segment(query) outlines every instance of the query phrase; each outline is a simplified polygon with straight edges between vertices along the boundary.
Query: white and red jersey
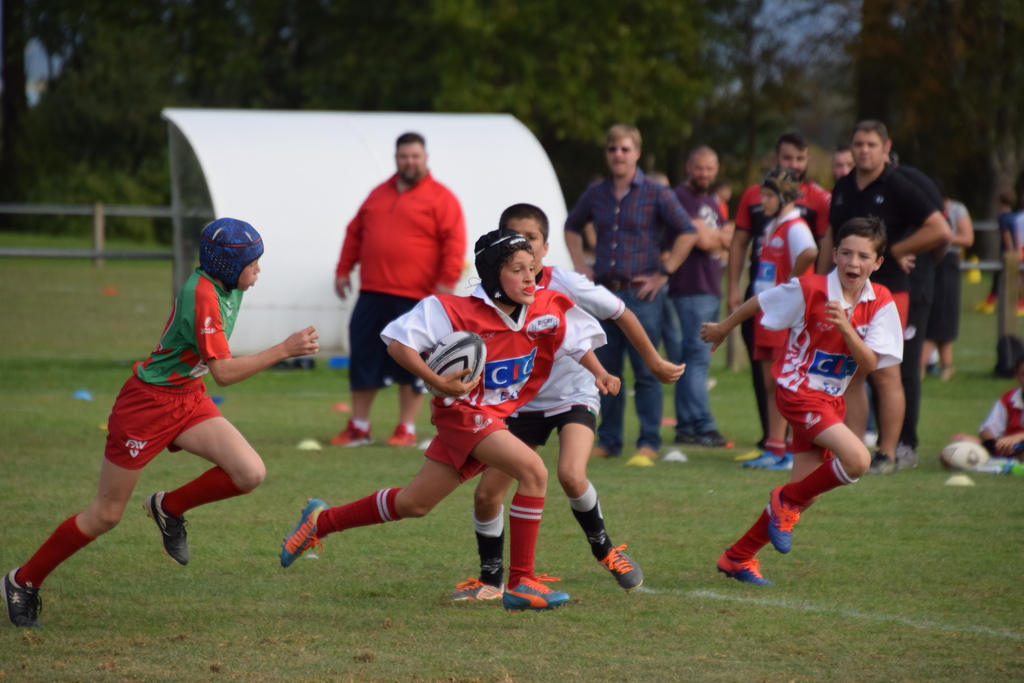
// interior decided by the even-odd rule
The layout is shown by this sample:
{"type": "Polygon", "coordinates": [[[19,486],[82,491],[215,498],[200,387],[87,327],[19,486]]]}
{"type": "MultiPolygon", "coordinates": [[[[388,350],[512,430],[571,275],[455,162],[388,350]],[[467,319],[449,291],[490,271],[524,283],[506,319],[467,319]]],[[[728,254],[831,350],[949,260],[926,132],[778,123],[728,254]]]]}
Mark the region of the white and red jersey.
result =
{"type": "Polygon", "coordinates": [[[515,321],[500,311],[479,285],[471,296],[433,295],[421,301],[409,312],[387,325],[380,336],[385,345],[397,341],[421,353],[430,351],[440,339],[457,330],[471,331],[482,336],[487,348],[487,357],[482,380],[472,392],[462,397],[433,398],[434,406],[441,407],[459,401],[465,401],[503,419],[534,397],[550,374],[555,361],[568,356],[577,362],[590,350],[605,343],[605,335],[597,320],[575,306],[568,297],[550,290],[538,289],[533,304],[522,307],[515,321]]]}
{"type": "MultiPolygon", "coordinates": [[[[795,208],[776,217],[765,226],[763,238],[760,242],[757,271],[753,286],[753,294],[759,294],[790,280],[798,256],[808,249],[817,247],[809,227],[802,217],[799,209],[795,208]]],[[[781,347],[787,342],[785,333],[763,328],[759,315],[756,321],[755,340],[757,345],[768,347],[781,347]]]]}
{"type": "MultiPolygon", "coordinates": [[[[593,374],[569,357],[555,361],[550,376],[533,399],[521,408],[520,412],[543,412],[546,416],[557,415],[579,405],[586,406],[596,413],[600,410],[600,397],[593,374]]],[[[625,303],[604,287],[596,284],[583,275],[557,267],[544,267],[537,286],[567,295],[583,311],[600,320],[617,320],[625,312],[625,303]]],[[[594,344],[595,348],[604,344],[603,340],[594,344]]]]}
{"type": "Polygon", "coordinates": [[[856,305],[845,302],[838,274],[835,269],[827,275],[807,275],[782,284],[759,295],[759,305],[764,314],[762,322],[769,329],[790,331],[785,353],[774,362],[772,371],[779,387],[798,393],[822,392],[829,396],[838,396],[844,393],[857,369],[857,364],[844,339],[826,319],[826,304],[830,301],[840,302],[854,329],[870,349],[878,355],[878,369],[898,364],[902,361],[903,349],[902,327],[892,296],[886,288],[867,281],[856,305]]]}
{"type": "Polygon", "coordinates": [[[986,420],[979,428],[979,432],[987,430],[997,439],[1007,436],[1024,432],[1024,398],[1021,387],[1007,391],[996,403],[986,420]]]}
{"type": "Polygon", "coordinates": [[[754,285],[754,293],[758,294],[790,279],[798,256],[808,249],[817,247],[809,227],[800,214],[799,210],[795,208],[773,219],[766,226],[758,257],[759,265],[754,285]]]}

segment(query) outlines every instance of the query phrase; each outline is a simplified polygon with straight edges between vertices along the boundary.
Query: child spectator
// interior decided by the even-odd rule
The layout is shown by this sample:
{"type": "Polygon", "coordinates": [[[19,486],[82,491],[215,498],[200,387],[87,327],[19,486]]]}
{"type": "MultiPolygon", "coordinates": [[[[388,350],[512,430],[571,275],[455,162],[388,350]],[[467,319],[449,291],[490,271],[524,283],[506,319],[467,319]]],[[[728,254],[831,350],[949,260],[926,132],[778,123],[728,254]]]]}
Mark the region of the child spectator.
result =
{"type": "Polygon", "coordinates": [[[961,433],[952,435],[951,441],[968,441],[982,444],[992,457],[982,471],[994,473],[1008,472],[1014,464],[1024,459],[1024,354],[1015,359],[1014,372],[1018,386],[1004,393],[994,404],[984,423],[980,426],[978,438],[961,433]]]}
{"type": "MultiPolygon", "coordinates": [[[[800,195],[800,183],[793,172],[786,168],[776,168],[767,174],[761,185],[761,199],[765,217],[770,219],[765,227],[758,257],[758,268],[753,288],[755,295],[802,275],[815,264],[818,252],[813,234],[795,204],[800,195]]],[[[792,454],[786,450],[786,421],[773,401],[768,401],[769,428],[763,456],[743,463],[744,467],[774,470],[788,470],[792,468],[792,454]]],[[[772,374],[772,363],[785,352],[787,337],[786,330],[769,330],[761,323],[762,315],[758,314],[755,319],[753,358],[760,366],[751,370],[762,373],[769,398],[775,393],[775,381],[772,374]]]]}
{"type": "MultiPolygon", "coordinates": [[[[1018,195],[1012,190],[1007,189],[1000,192],[998,199],[998,218],[1000,263],[1007,252],[1018,254],[1020,245],[1018,224],[1022,212],[1015,210],[1018,195]]],[[[976,305],[975,310],[983,313],[990,314],[994,312],[1003,273],[1001,269],[994,271],[991,290],[986,299],[976,305]]],[[[1024,313],[1024,292],[1023,290],[1017,305],[1018,314],[1024,313]]]]}
{"type": "Polygon", "coordinates": [[[729,202],[732,196],[732,185],[730,181],[726,180],[719,180],[711,185],[709,192],[715,199],[718,204],[720,213],[723,220],[727,222],[730,214],[729,209],[729,202]]]}

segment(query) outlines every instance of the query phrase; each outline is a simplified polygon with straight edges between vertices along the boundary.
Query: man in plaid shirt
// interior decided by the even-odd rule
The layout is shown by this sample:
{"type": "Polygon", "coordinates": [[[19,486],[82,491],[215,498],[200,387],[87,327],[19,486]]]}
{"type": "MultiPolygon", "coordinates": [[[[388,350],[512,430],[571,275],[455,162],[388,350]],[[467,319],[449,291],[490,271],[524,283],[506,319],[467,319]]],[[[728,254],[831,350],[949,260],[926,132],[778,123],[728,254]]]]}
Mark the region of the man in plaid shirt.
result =
{"type": "MultiPolygon", "coordinates": [[[[606,159],[612,176],[589,186],[565,221],[565,238],[575,269],[614,292],[639,319],[650,339],[661,340],[667,277],[683,263],[696,241],[697,232],[672,190],[647,178],[637,166],[641,151],[641,135],[634,126],[614,125],[607,132],[606,159]],[[584,263],[583,230],[588,223],[593,223],[596,235],[595,262],[592,269],[584,263]],[[663,245],[671,246],[668,257],[663,259],[663,245]]],[[[612,375],[621,376],[625,353],[629,355],[635,378],[636,409],[641,425],[636,454],[627,464],[653,466],[661,446],[662,387],[616,325],[602,322],[609,343],[596,351],[601,362],[612,375]]],[[[623,447],[624,392],[618,396],[603,396],[601,402],[602,419],[592,457],[612,457],[620,455],[623,447]]]]}

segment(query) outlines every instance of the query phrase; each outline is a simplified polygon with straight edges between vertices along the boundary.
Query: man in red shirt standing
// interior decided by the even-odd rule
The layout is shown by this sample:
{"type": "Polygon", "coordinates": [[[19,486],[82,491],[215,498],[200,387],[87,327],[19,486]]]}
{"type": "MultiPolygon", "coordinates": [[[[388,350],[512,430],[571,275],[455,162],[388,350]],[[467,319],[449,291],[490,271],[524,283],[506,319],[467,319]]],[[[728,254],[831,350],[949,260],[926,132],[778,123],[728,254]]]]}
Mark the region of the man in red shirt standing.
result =
{"type": "Polygon", "coordinates": [[[400,386],[400,421],[387,444],[403,446],[416,446],[415,422],[426,391],[421,380],[397,364],[378,339],[385,325],[412,309],[417,302],[430,295],[452,293],[462,272],[466,247],[466,228],[461,206],[450,190],[434,180],[428,169],[424,138],[416,133],[404,133],[396,140],[396,174],[373,190],[348,226],[336,272],[336,292],[344,300],[351,291],[351,271],[358,262],[360,283],[358,299],[350,321],[350,383],[352,398],[352,416],[345,430],[331,440],[332,445],[357,446],[373,443],[370,433],[370,410],[377,391],[396,382],[400,386]]]}

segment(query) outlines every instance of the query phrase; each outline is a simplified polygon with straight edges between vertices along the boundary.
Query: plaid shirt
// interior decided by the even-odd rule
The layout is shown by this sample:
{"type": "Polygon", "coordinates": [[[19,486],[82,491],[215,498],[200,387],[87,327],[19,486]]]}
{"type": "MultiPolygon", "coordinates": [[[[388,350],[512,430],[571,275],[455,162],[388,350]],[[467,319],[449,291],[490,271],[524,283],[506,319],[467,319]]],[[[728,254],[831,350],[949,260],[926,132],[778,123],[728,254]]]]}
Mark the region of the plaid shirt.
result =
{"type": "Polygon", "coordinates": [[[624,281],[658,272],[661,265],[661,256],[664,245],[671,246],[681,234],[696,232],[693,224],[672,190],[646,178],[642,171],[637,169],[629,190],[620,201],[615,196],[613,181],[609,178],[591,185],[584,193],[566,220],[565,230],[580,233],[588,222],[594,222],[597,243],[594,273],[596,281],[620,280],[624,281]]]}

